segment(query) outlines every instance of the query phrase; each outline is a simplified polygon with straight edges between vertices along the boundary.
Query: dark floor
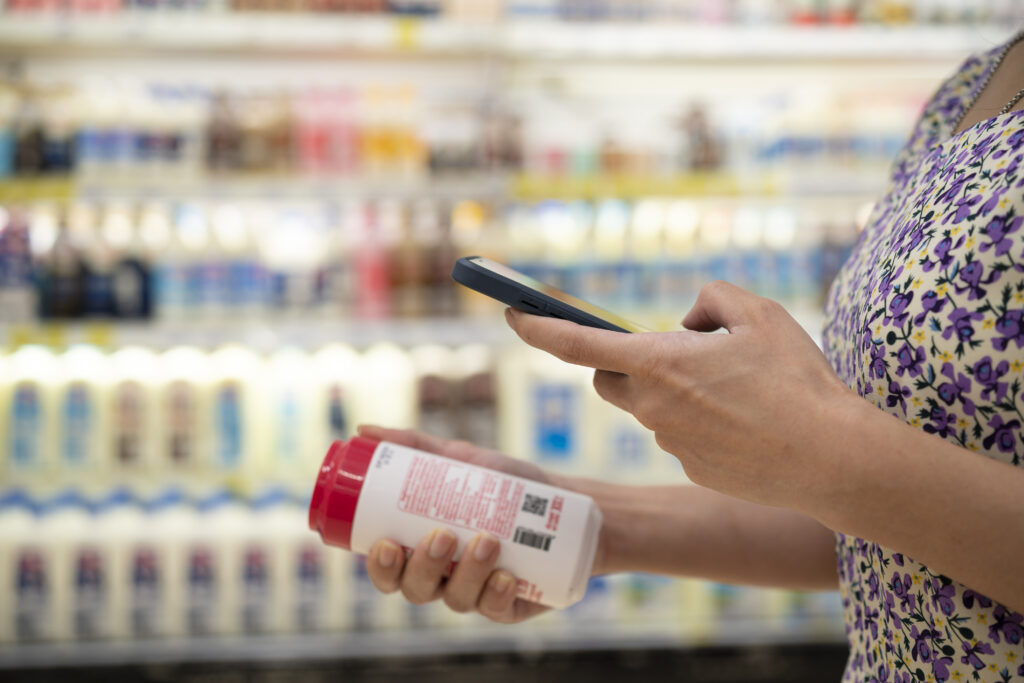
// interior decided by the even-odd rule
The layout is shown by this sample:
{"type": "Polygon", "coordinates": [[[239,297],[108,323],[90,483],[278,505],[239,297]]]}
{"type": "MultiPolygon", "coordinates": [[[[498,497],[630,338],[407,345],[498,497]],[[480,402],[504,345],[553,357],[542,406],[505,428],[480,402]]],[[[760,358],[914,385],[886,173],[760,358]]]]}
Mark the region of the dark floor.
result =
{"type": "Polygon", "coordinates": [[[0,675],[5,683],[28,681],[35,683],[59,682],[124,681],[207,683],[386,683],[412,680],[418,683],[601,683],[642,677],[644,683],[659,681],[686,681],[690,683],[826,683],[840,680],[846,657],[845,645],[803,645],[661,650],[641,650],[462,655],[439,658],[419,657],[334,661],[209,663],[205,664],[167,664],[136,666],[5,670],[0,675]]]}

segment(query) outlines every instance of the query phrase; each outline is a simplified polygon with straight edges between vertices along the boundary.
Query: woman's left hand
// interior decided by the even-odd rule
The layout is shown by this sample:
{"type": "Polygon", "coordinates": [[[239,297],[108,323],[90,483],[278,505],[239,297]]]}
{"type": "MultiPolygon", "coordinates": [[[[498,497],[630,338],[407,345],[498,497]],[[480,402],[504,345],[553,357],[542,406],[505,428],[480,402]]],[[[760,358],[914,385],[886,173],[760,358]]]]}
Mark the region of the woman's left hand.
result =
{"type": "Polygon", "coordinates": [[[723,493],[764,504],[784,506],[811,513],[842,485],[844,463],[831,455],[830,444],[842,436],[837,426],[856,427],[847,416],[860,413],[849,409],[858,398],[838,378],[817,346],[781,305],[724,282],[712,282],[702,289],[695,305],[682,321],[686,331],[632,334],[595,329],[562,320],[531,315],[508,309],[505,317],[523,341],[571,363],[595,368],[594,385],[600,397],[633,414],[643,425],[654,432],[659,446],[679,459],[691,481],[723,493]],[[724,327],[730,334],[704,334],[724,327]]]}

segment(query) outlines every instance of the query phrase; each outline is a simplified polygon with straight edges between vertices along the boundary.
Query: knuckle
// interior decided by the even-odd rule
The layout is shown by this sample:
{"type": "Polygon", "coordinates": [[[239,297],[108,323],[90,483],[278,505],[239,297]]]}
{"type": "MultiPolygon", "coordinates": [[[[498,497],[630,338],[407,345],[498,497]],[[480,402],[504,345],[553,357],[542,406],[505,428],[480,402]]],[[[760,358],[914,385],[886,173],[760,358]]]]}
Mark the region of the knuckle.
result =
{"type": "Polygon", "coordinates": [[[420,586],[404,582],[401,587],[402,594],[407,601],[413,604],[418,605],[426,604],[432,601],[434,597],[431,591],[426,591],[420,586]]]}

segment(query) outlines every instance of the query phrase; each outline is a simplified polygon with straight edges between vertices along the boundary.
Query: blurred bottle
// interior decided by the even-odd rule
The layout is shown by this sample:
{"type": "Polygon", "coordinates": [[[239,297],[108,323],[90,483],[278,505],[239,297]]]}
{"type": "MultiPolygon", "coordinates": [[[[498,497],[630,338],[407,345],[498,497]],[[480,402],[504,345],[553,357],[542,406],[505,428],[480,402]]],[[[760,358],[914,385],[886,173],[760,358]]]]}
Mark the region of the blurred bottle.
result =
{"type": "Polygon", "coordinates": [[[238,612],[242,576],[238,553],[239,542],[245,534],[247,519],[244,507],[226,491],[218,490],[199,499],[197,503],[197,517],[186,542],[183,604],[185,631],[191,637],[203,637],[239,632],[238,620],[233,618],[238,612]]]}
{"type": "Polygon", "coordinates": [[[356,287],[356,313],[359,318],[366,319],[387,318],[390,314],[390,301],[387,245],[378,228],[378,207],[364,203],[354,214],[348,228],[353,231],[355,248],[352,255],[355,273],[356,287]]]}
{"type": "Polygon", "coordinates": [[[456,438],[458,426],[456,410],[457,386],[453,375],[454,367],[454,359],[449,349],[439,345],[423,345],[412,348],[409,353],[416,375],[416,390],[418,399],[417,428],[427,433],[446,439],[456,438]]]}
{"type": "MultiPolygon", "coordinates": [[[[8,323],[24,323],[32,320],[39,305],[37,292],[33,280],[33,242],[29,227],[23,214],[19,212],[10,213],[0,206],[0,321],[8,323]]],[[[51,230],[56,231],[55,218],[51,218],[51,230]]]]}
{"type": "Polygon", "coordinates": [[[286,490],[279,487],[272,487],[257,494],[250,503],[244,532],[239,541],[241,575],[237,577],[241,589],[239,621],[241,631],[247,634],[258,634],[287,631],[290,626],[286,610],[289,576],[288,567],[289,556],[285,553],[290,524],[296,522],[286,490]]]}
{"type": "Polygon", "coordinates": [[[47,549],[47,562],[53,566],[53,613],[52,635],[58,640],[81,639],[85,640],[102,638],[110,636],[111,618],[110,602],[112,587],[111,568],[94,532],[96,521],[92,506],[76,490],[66,490],[46,501],[40,532],[47,549]]]}
{"type": "Polygon", "coordinates": [[[183,284],[183,296],[180,307],[171,306],[166,311],[169,317],[178,313],[187,318],[202,316],[213,320],[219,313],[215,296],[220,284],[221,264],[217,259],[218,255],[212,247],[208,217],[204,208],[196,204],[184,204],[177,207],[168,257],[172,267],[179,270],[171,274],[175,286],[183,284]]]}
{"type": "Polygon", "coordinates": [[[356,412],[359,408],[358,393],[363,387],[361,373],[364,369],[360,356],[352,347],[332,343],[317,351],[312,358],[313,375],[317,384],[312,405],[316,443],[328,443],[338,440],[346,440],[354,434],[355,428],[364,417],[356,412]]]}
{"type": "Polygon", "coordinates": [[[82,313],[83,317],[108,318],[113,316],[115,310],[114,273],[116,262],[116,255],[112,247],[108,242],[98,223],[97,207],[87,203],[76,203],[69,208],[67,216],[68,225],[72,241],[81,255],[84,268],[84,290],[82,294],[82,313]]]}
{"type": "Polygon", "coordinates": [[[57,477],[65,486],[90,487],[101,485],[110,475],[109,464],[109,383],[111,374],[107,356],[94,347],[76,344],[61,355],[58,370],[60,381],[56,391],[59,419],[59,446],[57,452],[57,477]]]}
{"type": "Polygon", "coordinates": [[[167,320],[181,320],[185,315],[185,304],[187,296],[188,268],[187,255],[177,232],[171,223],[170,213],[167,207],[160,204],[153,203],[143,206],[140,212],[138,234],[140,242],[144,250],[144,259],[150,266],[151,309],[154,317],[167,320]]]}
{"type": "Polygon", "coordinates": [[[266,414],[257,420],[270,429],[263,438],[269,445],[269,460],[265,476],[271,481],[283,483],[294,493],[304,492],[310,478],[315,472],[315,466],[309,462],[309,453],[316,451],[323,441],[316,438],[316,421],[314,390],[317,381],[311,357],[298,348],[283,348],[273,353],[268,360],[269,391],[263,392],[266,414]]]}
{"type": "Polygon", "coordinates": [[[227,346],[210,354],[209,361],[211,369],[211,458],[207,464],[209,474],[218,480],[236,485],[245,483],[264,468],[267,444],[259,436],[260,424],[257,398],[263,394],[262,380],[264,372],[262,360],[251,350],[238,346],[227,346]]]}
{"type": "Polygon", "coordinates": [[[246,215],[238,205],[224,204],[217,207],[212,214],[212,228],[214,248],[214,258],[218,275],[213,285],[215,289],[211,297],[212,304],[207,308],[214,317],[228,316],[251,320],[259,314],[265,304],[266,283],[264,269],[246,215]]]}
{"type": "Polygon", "coordinates": [[[7,178],[14,175],[17,141],[15,125],[16,115],[19,104],[19,98],[17,93],[14,89],[0,84],[0,180],[7,178]]]}
{"type": "Polygon", "coordinates": [[[484,344],[469,344],[456,348],[452,353],[452,357],[456,395],[456,437],[484,448],[498,449],[498,385],[495,353],[484,344]]]}
{"type": "Polygon", "coordinates": [[[0,643],[29,642],[47,638],[52,621],[50,616],[52,583],[51,566],[39,535],[37,511],[38,507],[23,489],[11,489],[0,495],[0,585],[8,587],[8,593],[0,604],[0,643]]]}
{"type": "Polygon", "coordinates": [[[0,389],[0,405],[3,409],[5,442],[2,451],[5,457],[3,478],[7,482],[44,489],[54,463],[53,455],[55,447],[58,422],[55,403],[56,387],[60,379],[57,360],[52,352],[41,346],[23,346],[8,357],[4,376],[0,389]]]}
{"type": "Polygon", "coordinates": [[[158,358],[153,351],[139,347],[124,347],[110,355],[110,390],[109,403],[111,415],[108,442],[103,447],[110,452],[111,466],[118,481],[138,481],[141,475],[153,472],[160,444],[158,435],[159,381],[158,358]]]}
{"type": "Polygon", "coordinates": [[[227,92],[221,90],[213,93],[210,97],[206,130],[206,168],[214,172],[230,172],[240,170],[242,166],[242,149],[244,137],[239,123],[234,104],[227,92]]]}
{"type": "Polygon", "coordinates": [[[360,419],[371,423],[399,428],[409,428],[416,424],[416,394],[415,367],[407,352],[392,344],[378,343],[365,352],[359,377],[361,384],[359,393],[361,414],[360,419]]]}
{"type": "Polygon", "coordinates": [[[137,539],[141,537],[145,521],[137,499],[129,489],[118,486],[102,496],[93,507],[94,525],[87,534],[95,541],[95,550],[100,556],[98,565],[104,568],[106,582],[104,603],[103,630],[98,636],[117,638],[127,638],[131,633],[128,627],[127,619],[135,587],[144,591],[147,585],[152,586],[155,582],[156,567],[151,563],[148,567],[143,563],[131,568],[131,561],[143,558],[135,557],[134,548],[137,539]],[[132,569],[140,570],[140,574],[133,577],[132,569]],[[138,584],[134,587],[131,579],[138,579],[138,584]]]}
{"type": "Polygon", "coordinates": [[[202,560],[206,549],[191,543],[200,519],[197,509],[186,499],[182,489],[171,487],[159,492],[145,503],[146,522],[143,536],[134,544],[129,562],[131,581],[129,612],[131,630],[134,637],[182,637],[190,632],[188,617],[192,614],[188,601],[193,598],[201,599],[205,580],[211,576],[212,565],[206,565],[206,572],[202,560]],[[194,586],[197,593],[190,592],[194,586]]]}
{"type": "Polygon", "coordinates": [[[132,320],[147,319],[152,316],[152,301],[150,268],[144,243],[127,207],[114,205],[108,208],[101,227],[102,238],[112,251],[114,263],[111,276],[112,313],[116,318],[132,320]]]}
{"type": "Polygon", "coordinates": [[[158,418],[156,424],[160,425],[160,444],[157,453],[157,470],[171,480],[196,477],[203,467],[209,467],[208,455],[213,442],[209,398],[209,389],[212,371],[208,357],[199,349],[188,347],[175,347],[161,354],[158,365],[158,418]]]}

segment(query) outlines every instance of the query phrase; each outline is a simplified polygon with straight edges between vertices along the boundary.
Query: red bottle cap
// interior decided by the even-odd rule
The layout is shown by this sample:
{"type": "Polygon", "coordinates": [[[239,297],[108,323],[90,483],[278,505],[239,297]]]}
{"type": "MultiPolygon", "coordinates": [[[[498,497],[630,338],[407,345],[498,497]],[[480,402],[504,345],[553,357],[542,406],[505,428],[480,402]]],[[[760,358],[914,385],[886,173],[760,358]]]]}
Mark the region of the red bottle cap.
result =
{"type": "Polygon", "coordinates": [[[375,451],[380,442],[362,437],[354,437],[346,441],[334,441],[323,461],[313,490],[309,512],[309,528],[320,533],[323,542],[350,550],[353,521],[364,479],[375,451]]]}

